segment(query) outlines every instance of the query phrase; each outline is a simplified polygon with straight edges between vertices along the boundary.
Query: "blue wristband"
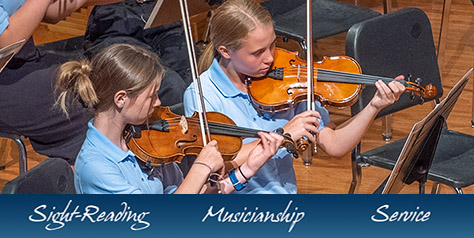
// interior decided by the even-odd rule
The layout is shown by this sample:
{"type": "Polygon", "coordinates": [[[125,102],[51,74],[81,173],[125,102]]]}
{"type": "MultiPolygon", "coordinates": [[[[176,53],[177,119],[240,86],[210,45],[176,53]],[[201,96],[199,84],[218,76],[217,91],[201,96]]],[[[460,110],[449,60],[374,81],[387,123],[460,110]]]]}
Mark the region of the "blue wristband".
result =
{"type": "Polygon", "coordinates": [[[229,171],[229,178],[233,185],[236,191],[240,191],[241,190],[247,186],[247,182],[243,184],[236,178],[235,171],[234,169],[233,169],[229,171]]]}

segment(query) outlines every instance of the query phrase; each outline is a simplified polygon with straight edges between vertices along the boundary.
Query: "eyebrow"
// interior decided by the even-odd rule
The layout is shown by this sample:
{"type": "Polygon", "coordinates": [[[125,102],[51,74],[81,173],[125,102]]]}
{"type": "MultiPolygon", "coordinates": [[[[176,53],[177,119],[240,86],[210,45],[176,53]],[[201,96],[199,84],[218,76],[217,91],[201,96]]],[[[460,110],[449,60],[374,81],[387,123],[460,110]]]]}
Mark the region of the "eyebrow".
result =
{"type": "MultiPolygon", "coordinates": [[[[265,49],[267,47],[263,47],[263,48],[258,49],[252,52],[253,53],[251,54],[256,53],[265,49]]],[[[275,38],[271,44],[269,45],[272,45],[276,43],[277,40],[276,36],[275,38]]]]}

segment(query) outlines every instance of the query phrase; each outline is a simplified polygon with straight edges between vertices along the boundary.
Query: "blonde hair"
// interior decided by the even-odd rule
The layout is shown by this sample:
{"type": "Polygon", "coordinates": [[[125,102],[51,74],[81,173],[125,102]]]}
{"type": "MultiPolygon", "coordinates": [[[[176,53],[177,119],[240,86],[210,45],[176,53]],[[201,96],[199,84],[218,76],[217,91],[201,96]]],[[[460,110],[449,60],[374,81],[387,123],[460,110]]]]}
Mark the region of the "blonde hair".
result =
{"type": "Polygon", "coordinates": [[[160,81],[164,73],[164,69],[157,55],[139,46],[126,44],[115,44],[104,49],[99,53],[93,57],[91,61],[85,59],[77,61],[71,61],[64,64],[59,67],[56,86],[56,89],[59,93],[56,103],[63,111],[67,115],[67,103],[70,98],[76,99],[81,101],[83,105],[98,112],[104,111],[113,106],[115,93],[121,90],[125,90],[130,97],[134,98],[155,81],[158,76],[160,81]]]}
{"type": "Polygon", "coordinates": [[[200,74],[209,68],[214,58],[218,58],[220,56],[217,50],[219,46],[224,46],[231,50],[238,50],[241,46],[241,40],[247,36],[251,32],[256,29],[258,25],[265,25],[263,26],[273,25],[273,21],[267,10],[259,3],[253,0],[227,0],[215,10],[211,19],[210,28],[210,41],[200,58],[198,69],[200,74]]]}

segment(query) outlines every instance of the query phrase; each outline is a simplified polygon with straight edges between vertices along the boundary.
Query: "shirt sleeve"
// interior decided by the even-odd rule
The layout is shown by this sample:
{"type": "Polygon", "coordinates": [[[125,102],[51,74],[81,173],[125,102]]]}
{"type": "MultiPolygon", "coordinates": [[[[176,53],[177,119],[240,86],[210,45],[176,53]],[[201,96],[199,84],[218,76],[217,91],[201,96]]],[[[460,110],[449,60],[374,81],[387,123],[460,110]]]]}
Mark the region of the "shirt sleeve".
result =
{"type": "MultiPolygon", "coordinates": [[[[198,108],[195,97],[194,87],[194,83],[192,83],[185,91],[184,93],[183,100],[185,112],[185,116],[191,116],[195,113],[193,112],[199,111],[198,108]]],[[[206,96],[204,98],[205,108],[207,112],[217,111],[215,107],[213,107],[206,97],[206,96]]],[[[204,95],[209,95],[204,92],[204,95]]]]}
{"type": "Polygon", "coordinates": [[[143,193],[138,187],[134,186],[127,182],[127,178],[124,177],[119,168],[105,160],[102,161],[98,160],[92,160],[92,161],[85,163],[81,169],[80,179],[78,181],[83,193],[88,194],[141,194],[143,193]],[[108,168],[106,169],[98,169],[96,168],[108,168]]]}
{"type": "Polygon", "coordinates": [[[25,2],[25,0],[0,0],[0,36],[8,26],[9,24],[9,17],[15,13],[25,2]]]}
{"type": "Polygon", "coordinates": [[[197,106],[195,102],[194,95],[194,83],[192,83],[185,91],[184,93],[183,100],[185,112],[185,116],[193,116],[191,115],[195,112],[193,111],[197,111],[197,106]]]}
{"type": "Polygon", "coordinates": [[[8,26],[9,24],[8,18],[9,20],[9,16],[5,9],[4,10],[3,6],[0,6],[0,36],[4,31],[8,26]]]}

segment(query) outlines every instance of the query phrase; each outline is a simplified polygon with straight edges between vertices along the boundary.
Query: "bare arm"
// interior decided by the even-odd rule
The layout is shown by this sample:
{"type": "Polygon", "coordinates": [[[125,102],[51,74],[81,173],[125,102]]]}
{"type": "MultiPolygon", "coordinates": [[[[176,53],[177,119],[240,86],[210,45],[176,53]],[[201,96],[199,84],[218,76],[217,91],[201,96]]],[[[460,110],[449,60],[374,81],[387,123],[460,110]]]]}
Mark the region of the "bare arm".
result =
{"type": "Polygon", "coordinates": [[[27,0],[23,6],[9,18],[9,24],[7,28],[1,33],[0,38],[0,48],[21,40],[24,39],[29,39],[36,28],[43,18],[48,7],[52,0],[27,0]]]}
{"type": "Polygon", "coordinates": [[[25,4],[9,18],[9,25],[0,36],[0,48],[21,40],[30,38],[34,31],[41,21],[52,22],[57,22],[65,17],[83,5],[94,5],[118,2],[124,0],[26,0],[25,4]]]}
{"type": "Polygon", "coordinates": [[[68,16],[73,12],[79,8],[83,6],[99,5],[108,4],[120,2],[124,0],[53,0],[49,7],[44,17],[43,21],[49,23],[56,23],[61,20],[68,16]]]}
{"type": "MultiPolygon", "coordinates": [[[[345,155],[357,145],[364,135],[370,126],[378,112],[383,108],[395,102],[404,90],[404,85],[394,81],[386,85],[381,82],[377,82],[376,86],[378,90],[376,94],[369,104],[358,114],[336,128],[325,127],[321,130],[317,139],[318,145],[327,153],[332,156],[339,157],[345,155]]],[[[402,79],[402,77],[397,77],[397,79],[402,79]]]]}

